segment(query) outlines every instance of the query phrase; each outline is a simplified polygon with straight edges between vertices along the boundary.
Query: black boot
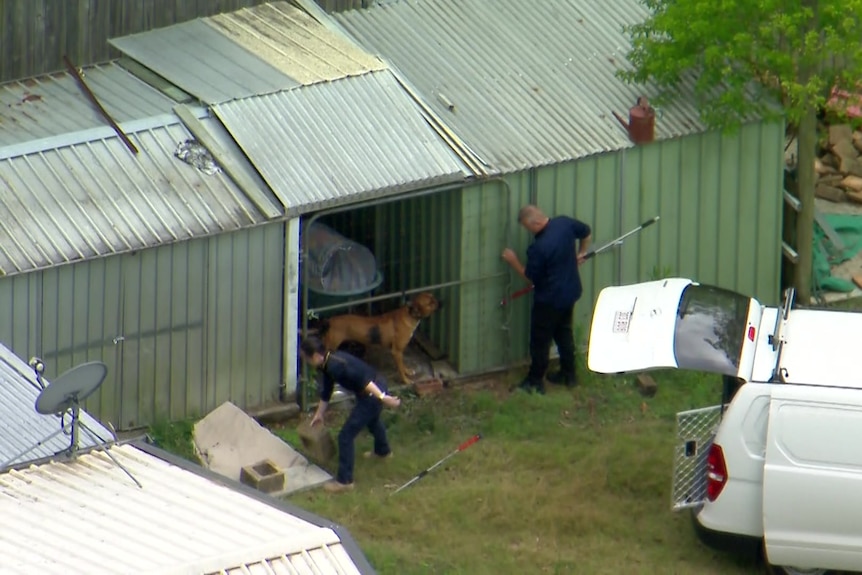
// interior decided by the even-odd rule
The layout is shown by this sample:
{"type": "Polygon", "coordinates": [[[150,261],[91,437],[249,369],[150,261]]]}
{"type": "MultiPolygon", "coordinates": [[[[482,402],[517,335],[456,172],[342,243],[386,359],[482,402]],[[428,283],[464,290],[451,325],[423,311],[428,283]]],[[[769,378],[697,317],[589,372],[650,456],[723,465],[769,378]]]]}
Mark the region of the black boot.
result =
{"type": "Polygon", "coordinates": [[[560,385],[564,385],[569,388],[572,388],[578,385],[577,378],[575,374],[566,374],[561,371],[556,372],[548,375],[547,380],[551,383],[560,385]]]}

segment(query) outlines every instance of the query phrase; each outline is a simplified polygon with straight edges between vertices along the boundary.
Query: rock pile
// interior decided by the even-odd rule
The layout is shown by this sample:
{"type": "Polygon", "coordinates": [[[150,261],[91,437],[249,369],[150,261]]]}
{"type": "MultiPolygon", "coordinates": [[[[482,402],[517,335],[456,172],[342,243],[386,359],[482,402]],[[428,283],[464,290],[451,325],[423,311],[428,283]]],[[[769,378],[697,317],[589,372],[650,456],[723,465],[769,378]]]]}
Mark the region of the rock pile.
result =
{"type": "Polygon", "coordinates": [[[851,201],[862,205],[862,156],[862,130],[854,130],[848,124],[837,124],[828,127],[828,141],[821,146],[821,152],[815,161],[815,170],[817,174],[816,196],[833,202],[851,201]]]}

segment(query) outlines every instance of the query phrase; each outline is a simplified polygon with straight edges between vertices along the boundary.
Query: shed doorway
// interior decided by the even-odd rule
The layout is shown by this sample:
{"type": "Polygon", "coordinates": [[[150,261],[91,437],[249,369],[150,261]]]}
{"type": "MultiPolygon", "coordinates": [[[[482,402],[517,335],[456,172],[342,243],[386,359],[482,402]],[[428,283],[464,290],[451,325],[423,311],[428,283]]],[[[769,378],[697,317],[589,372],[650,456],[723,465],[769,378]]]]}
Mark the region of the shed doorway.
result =
{"type": "MultiPolygon", "coordinates": [[[[404,362],[408,370],[414,370],[413,383],[434,378],[451,379],[459,375],[460,331],[460,301],[462,293],[462,189],[454,188],[421,196],[309,215],[304,218],[301,237],[302,255],[300,282],[301,333],[317,333],[322,320],[348,313],[364,316],[376,316],[406,305],[417,293],[430,292],[443,305],[428,318],[422,320],[404,354],[404,362]],[[334,264],[343,266],[342,271],[324,267],[320,254],[325,252],[311,236],[322,229],[342,239],[346,251],[366,251],[373,255],[374,269],[363,268],[361,255],[351,264],[334,264]],[[340,282],[345,292],[340,298],[337,292],[322,294],[313,291],[326,282],[316,276],[330,274],[330,285],[340,282]],[[355,274],[365,282],[351,283],[343,271],[361,267],[355,274]]],[[[347,341],[341,348],[362,358],[379,370],[391,385],[402,385],[391,351],[377,346],[347,341]]],[[[300,385],[300,405],[304,407],[315,400],[316,384],[300,385]]],[[[490,289],[497,291],[491,284],[500,280],[494,276],[487,278],[490,289]]],[[[307,382],[300,367],[299,380],[307,382]]]]}

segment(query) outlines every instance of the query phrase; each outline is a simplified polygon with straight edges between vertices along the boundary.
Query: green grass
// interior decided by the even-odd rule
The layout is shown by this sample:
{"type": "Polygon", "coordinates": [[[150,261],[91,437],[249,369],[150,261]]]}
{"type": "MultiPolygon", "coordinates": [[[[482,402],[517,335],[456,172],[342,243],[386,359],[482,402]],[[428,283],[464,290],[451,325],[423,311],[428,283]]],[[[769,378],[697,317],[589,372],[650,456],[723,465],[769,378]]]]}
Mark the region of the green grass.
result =
{"type": "Polygon", "coordinates": [[[148,430],[148,434],[154,441],[157,446],[172,453],[200,465],[200,461],[195,452],[193,441],[193,431],[195,420],[182,420],[177,422],[160,421],[152,425],[148,430]]]}
{"type": "MultiPolygon", "coordinates": [[[[761,566],[707,549],[694,538],[688,513],[674,514],[668,508],[676,411],[717,404],[720,399],[720,379],[681,372],[653,373],[660,389],[654,398],[644,399],[635,390],[632,377],[618,378],[591,376],[575,391],[551,388],[545,397],[507,392],[513,379],[451,390],[435,397],[407,400],[398,411],[385,413],[395,459],[383,462],[356,458],[356,491],[332,497],[319,490],[294,495],[289,501],[348,527],[380,575],[545,573],[552,574],[761,574],[761,566]],[[455,456],[400,494],[391,496],[392,490],[449,453],[474,433],[482,433],[483,440],[455,456]]],[[[357,438],[357,454],[371,448],[371,437],[366,433],[357,438]]],[[[335,413],[327,423],[335,433],[345,413],[335,413]]],[[[289,428],[278,433],[297,446],[295,434],[289,428]]]]}

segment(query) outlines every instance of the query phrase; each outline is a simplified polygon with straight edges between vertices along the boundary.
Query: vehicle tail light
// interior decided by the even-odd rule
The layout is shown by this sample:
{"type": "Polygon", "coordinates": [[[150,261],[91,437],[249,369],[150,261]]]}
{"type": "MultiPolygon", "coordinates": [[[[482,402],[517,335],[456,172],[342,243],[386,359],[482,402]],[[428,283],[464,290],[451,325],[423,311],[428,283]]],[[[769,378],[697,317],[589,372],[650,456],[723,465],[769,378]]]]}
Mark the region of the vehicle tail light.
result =
{"type": "Polygon", "coordinates": [[[756,331],[754,326],[749,326],[748,331],[748,339],[753,342],[755,339],[755,331],[756,331]]]}
{"type": "Polygon", "coordinates": [[[716,500],[721,493],[728,479],[728,475],[722,448],[713,442],[707,455],[707,483],[706,487],[707,493],[707,499],[711,502],[716,500]]]}

